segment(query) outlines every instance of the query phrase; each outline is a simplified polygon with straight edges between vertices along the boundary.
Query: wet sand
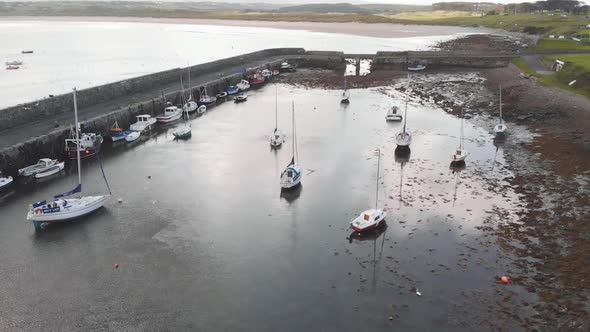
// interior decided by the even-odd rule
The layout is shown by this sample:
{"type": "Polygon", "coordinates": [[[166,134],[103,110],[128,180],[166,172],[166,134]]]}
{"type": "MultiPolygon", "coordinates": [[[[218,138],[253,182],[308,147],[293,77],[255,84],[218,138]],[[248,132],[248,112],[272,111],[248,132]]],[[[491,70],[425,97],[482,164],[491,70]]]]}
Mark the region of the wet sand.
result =
{"type": "Polygon", "coordinates": [[[444,26],[412,25],[380,23],[369,24],[353,22],[345,23],[300,22],[268,21],[235,20],[205,19],[167,18],[123,17],[84,17],[22,16],[0,17],[0,21],[49,21],[68,22],[116,22],[149,23],[186,24],[243,27],[252,27],[311,31],[316,32],[346,34],[362,36],[386,38],[394,38],[473,33],[489,33],[494,30],[485,28],[444,26]]]}

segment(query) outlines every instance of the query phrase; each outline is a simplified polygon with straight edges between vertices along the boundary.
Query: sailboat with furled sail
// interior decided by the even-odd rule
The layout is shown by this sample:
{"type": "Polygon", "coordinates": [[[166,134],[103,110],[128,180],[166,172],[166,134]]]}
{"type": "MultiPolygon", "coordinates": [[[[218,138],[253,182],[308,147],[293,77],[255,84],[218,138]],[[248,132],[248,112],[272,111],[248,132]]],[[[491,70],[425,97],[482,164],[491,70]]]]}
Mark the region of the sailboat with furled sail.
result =
{"type": "MultiPolygon", "coordinates": [[[[406,91],[406,95],[405,108],[403,119],[404,123],[403,124],[403,131],[397,134],[395,139],[397,145],[397,149],[408,150],[409,150],[412,139],[412,135],[411,134],[407,129],[407,120],[408,98],[408,91],[406,91]]],[[[408,76],[408,85],[409,83],[409,74],[408,76]]]]}
{"type": "Polygon", "coordinates": [[[292,143],[292,150],[293,154],[290,162],[287,166],[285,170],[281,174],[281,186],[283,190],[286,190],[298,187],[301,183],[302,173],[302,167],[297,163],[298,159],[298,156],[296,144],[296,131],[294,109],[294,102],[292,102],[292,128],[293,132],[292,143]]]}
{"type": "Polygon", "coordinates": [[[282,132],[278,127],[278,94],[277,89],[275,84],[275,127],[271,136],[270,140],[270,144],[272,148],[280,148],[284,140],[284,136],[282,132]]]}
{"type": "Polygon", "coordinates": [[[380,162],[380,158],[381,154],[380,149],[376,149],[376,153],[378,157],[377,166],[376,196],[375,201],[375,209],[369,209],[364,211],[356,218],[350,223],[355,232],[363,232],[371,230],[381,226],[385,222],[386,212],[382,209],[378,209],[378,200],[379,184],[380,180],[379,176],[380,162]]]}
{"type": "Polygon", "coordinates": [[[500,85],[499,87],[499,114],[498,123],[494,128],[495,135],[497,139],[501,139],[505,137],[507,129],[506,125],[503,121],[502,112],[502,90],[500,85]]]}
{"type": "MultiPolygon", "coordinates": [[[[99,165],[109,193],[108,195],[88,196],[81,195],[82,191],[80,154],[78,150],[77,154],[78,184],[73,190],[60,194],[54,196],[54,200],[50,202],[44,201],[37,202],[32,204],[27,214],[27,220],[32,221],[36,230],[40,231],[50,224],[68,221],[90,214],[103,206],[105,202],[109,199],[111,193],[98,153],[97,156],[99,165]],[[70,197],[76,194],[80,194],[80,197],[70,197]]],[[[78,139],[80,125],[78,122],[76,92],[74,87],[73,93],[75,121],[76,131],[76,139],[78,139]]]]}

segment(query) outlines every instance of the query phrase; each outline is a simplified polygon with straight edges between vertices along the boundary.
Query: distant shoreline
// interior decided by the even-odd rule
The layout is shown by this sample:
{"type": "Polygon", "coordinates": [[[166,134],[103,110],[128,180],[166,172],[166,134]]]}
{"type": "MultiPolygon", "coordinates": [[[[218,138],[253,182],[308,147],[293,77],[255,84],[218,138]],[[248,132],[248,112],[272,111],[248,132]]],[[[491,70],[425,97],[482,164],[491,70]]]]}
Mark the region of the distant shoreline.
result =
{"type": "Polygon", "coordinates": [[[128,23],[150,23],[173,24],[211,25],[220,26],[249,27],[283,29],[290,30],[304,30],[316,32],[346,34],[369,37],[388,38],[396,38],[423,37],[437,35],[444,35],[479,32],[484,33],[492,31],[485,28],[430,25],[423,25],[388,23],[330,22],[302,22],[280,21],[238,20],[186,18],[169,18],[135,17],[91,16],[0,16],[0,22],[33,22],[38,21],[61,22],[105,22],[128,23]]]}

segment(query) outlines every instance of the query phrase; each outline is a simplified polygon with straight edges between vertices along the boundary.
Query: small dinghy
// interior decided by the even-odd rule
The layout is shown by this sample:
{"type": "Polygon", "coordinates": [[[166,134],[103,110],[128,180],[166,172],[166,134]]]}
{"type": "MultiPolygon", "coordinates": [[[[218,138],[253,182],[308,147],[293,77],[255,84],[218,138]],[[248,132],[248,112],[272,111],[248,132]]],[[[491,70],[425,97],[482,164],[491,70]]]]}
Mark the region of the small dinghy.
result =
{"type": "Polygon", "coordinates": [[[129,143],[136,141],[141,136],[141,132],[139,131],[125,131],[125,140],[128,144],[129,143]]]}
{"type": "Polygon", "coordinates": [[[507,127],[503,121],[502,112],[502,94],[501,85],[499,88],[499,113],[498,124],[494,127],[494,131],[496,139],[501,139],[505,138],[507,130],[507,127]]]}
{"type": "Polygon", "coordinates": [[[147,114],[142,114],[144,115],[137,115],[136,118],[136,123],[135,123],[130,126],[130,130],[139,132],[148,131],[152,129],[154,124],[158,121],[156,119],[147,114]]]}
{"type": "Polygon", "coordinates": [[[26,167],[18,170],[18,175],[24,177],[33,176],[38,173],[47,171],[50,168],[59,162],[59,161],[46,158],[41,158],[37,163],[37,164],[26,167]]]}
{"type": "Polygon", "coordinates": [[[23,64],[23,62],[21,61],[9,61],[5,63],[8,66],[19,66],[23,64]]]}
{"type": "Polygon", "coordinates": [[[396,106],[391,106],[393,107],[389,109],[385,117],[386,121],[400,121],[404,118],[399,114],[398,113],[398,107],[396,106]]]}
{"type": "Polygon", "coordinates": [[[197,114],[201,115],[205,113],[207,110],[207,106],[203,105],[202,105],[200,106],[199,106],[197,110],[197,114]]]}
{"type": "Polygon", "coordinates": [[[250,83],[246,80],[241,80],[241,82],[236,85],[239,89],[239,91],[245,91],[249,89],[250,87],[250,83]]]}
{"type": "Polygon", "coordinates": [[[125,139],[125,134],[116,121],[113,125],[110,130],[110,135],[111,139],[113,142],[120,141],[125,139]]]}
{"type": "Polygon", "coordinates": [[[191,127],[187,124],[182,124],[184,125],[180,125],[173,133],[173,137],[174,135],[175,139],[187,139],[191,137],[192,135],[191,127]]]}
{"type": "Polygon", "coordinates": [[[41,172],[36,173],[34,176],[36,179],[40,179],[48,177],[56,174],[62,171],[65,167],[65,162],[58,162],[52,166],[41,172]]]}
{"type": "Polygon", "coordinates": [[[426,69],[426,66],[424,65],[416,64],[418,65],[409,66],[408,69],[410,71],[422,71],[426,69]]]}
{"type": "Polygon", "coordinates": [[[0,191],[5,189],[9,187],[14,181],[12,176],[5,177],[2,173],[1,171],[0,174],[0,191]]]}
{"type": "Polygon", "coordinates": [[[228,93],[226,92],[222,92],[218,94],[217,93],[216,97],[218,100],[226,98],[228,95],[228,93]]]}
{"type": "Polygon", "coordinates": [[[228,95],[233,95],[239,92],[240,90],[241,89],[237,86],[229,86],[226,89],[226,93],[227,91],[228,95]]]}
{"type": "Polygon", "coordinates": [[[164,110],[164,114],[161,115],[156,117],[156,121],[160,123],[167,123],[175,121],[181,118],[182,114],[181,110],[176,106],[173,106],[168,103],[169,104],[164,110]]]}
{"type": "Polygon", "coordinates": [[[355,232],[365,232],[376,228],[381,226],[385,222],[386,212],[378,208],[378,194],[380,178],[379,179],[380,159],[380,151],[379,149],[375,152],[378,154],[377,173],[376,197],[375,208],[373,209],[369,209],[364,211],[356,218],[350,223],[355,232]]]}
{"type": "Polygon", "coordinates": [[[10,65],[6,67],[6,70],[15,70],[21,68],[18,66],[14,65],[10,65]]]}
{"type": "Polygon", "coordinates": [[[235,96],[234,101],[235,99],[235,103],[239,103],[247,101],[248,96],[247,94],[242,92],[235,96]]]}
{"type": "Polygon", "coordinates": [[[302,173],[302,166],[297,163],[298,155],[296,145],[296,131],[294,111],[294,101],[292,107],[292,128],[293,132],[292,141],[292,158],[290,162],[282,173],[280,178],[281,186],[282,190],[287,190],[295,188],[301,185],[302,173]]]}

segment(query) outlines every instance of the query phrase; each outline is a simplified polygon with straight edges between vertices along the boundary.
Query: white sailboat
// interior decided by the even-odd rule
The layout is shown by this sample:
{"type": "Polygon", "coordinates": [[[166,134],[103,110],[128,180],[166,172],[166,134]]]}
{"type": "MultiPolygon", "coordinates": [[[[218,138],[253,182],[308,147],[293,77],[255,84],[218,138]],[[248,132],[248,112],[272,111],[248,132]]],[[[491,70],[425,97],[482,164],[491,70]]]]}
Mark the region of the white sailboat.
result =
{"type": "Polygon", "coordinates": [[[290,162],[282,173],[280,178],[281,184],[282,189],[289,189],[297,187],[301,184],[302,172],[302,167],[297,163],[298,159],[298,156],[296,144],[296,131],[294,109],[294,101],[292,104],[292,128],[293,132],[292,143],[292,150],[293,154],[290,162]]]}
{"type": "Polygon", "coordinates": [[[403,130],[402,132],[397,134],[396,137],[396,143],[399,149],[400,148],[409,148],[410,144],[411,144],[412,138],[411,133],[407,131],[407,115],[408,101],[407,90],[406,92],[406,98],[404,115],[403,120],[404,121],[403,126],[403,130]]]}
{"type": "MultiPolygon", "coordinates": [[[[191,113],[197,111],[198,106],[197,102],[193,101],[192,88],[190,82],[190,65],[188,68],[188,79],[189,97],[184,104],[182,108],[184,112],[191,113]]],[[[182,95],[184,99],[185,93],[184,87],[182,84],[182,76],[181,79],[181,84],[183,89],[182,91],[182,95]]]]}
{"type": "MultiPolygon", "coordinates": [[[[82,196],[81,168],[80,155],[78,150],[77,157],[78,179],[78,185],[71,191],[54,196],[54,200],[48,203],[44,200],[32,204],[26,216],[27,220],[32,221],[37,231],[43,230],[48,224],[67,221],[84,216],[102,207],[110,196],[110,189],[103,170],[103,176],[109,190],[109,195],[87,196],[82,196]],[[68,198],[76,193],[80,193],[79,197],[68,198]]],[[[77,110],[76,89],[73,89],[74,108],[76,132],[76,139],[78,139],[80,125],[78,122],[77,110]]],[[[99,158],[99,164],[102,171],[102,165],[99,158]]]]}
{"type": "Polygon", "coordinates": [[[451,157],[451,163],[454,164],[464,163],[465,160],[468,155],[468,153],[464,148],[464,143],[463,145],[464,137],[464,122],[463,111],[462,109],[461,116],[461,127],[460,138],[459,147],[455,149],[451,157]]]}
{"type": "Polygon", "coordinates": [[[494,130],[496,138],[501,138],[505,137],[507,130],[507,128],[503,121],[502,112],[502,90],[500,85],[499,90],[499,114],[498,123],[494,128],[494,130]]]}
{"type": "Polygon", "coordinates": [[[364,211],[356,218],[351,222],[351,227],[357,232],[362,232],[370,230],[378,227],[382,225],[385,221],[386,213],[384,210],[378,208],[378,196],[380,177],[379,179],[380,159],[381,154],[379,149],[377,149],[376,152],[378,156],[377,171],[376,192],[375,205],[375,209],[369,209],[364,211]]]}
{"type": "Polygon", "coordinates": [[[270,139],[270,143],[271,147],[276,148],[277,148],[281,146],[284,140],[284,135],[280,129],[278,129],[278,94],[276,84],[275,87],[275,127],[271,135],[270,139]]]}
{"type": "Polygon", "coordinates": [[[349,103],[350,93],[347,88],[347,79],[345,75],[344,85],[344,89],[341,95],[341,103],[349,103]]]}

